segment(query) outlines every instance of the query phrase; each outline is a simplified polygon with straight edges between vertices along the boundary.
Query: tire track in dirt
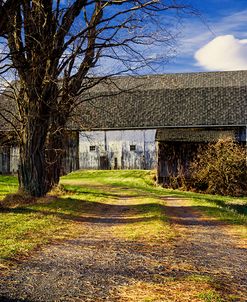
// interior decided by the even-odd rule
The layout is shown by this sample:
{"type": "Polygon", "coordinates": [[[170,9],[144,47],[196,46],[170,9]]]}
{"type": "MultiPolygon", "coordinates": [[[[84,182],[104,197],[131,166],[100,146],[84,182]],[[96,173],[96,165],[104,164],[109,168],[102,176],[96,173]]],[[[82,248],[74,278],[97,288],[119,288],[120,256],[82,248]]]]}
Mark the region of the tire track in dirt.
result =
{"type": "MultiPolygon", "coordinates": [[[[237,241],[232,236],[227,234],[228,226],[206,217],[188,205],[186,200],[163,198],[165,202],[164,209],[170,219],[172,225],[177,231],[179,235],[172,243],[166,242],[160,242],[152,243],[119,239],[112,230],[119,225],[130,223],[130,210],[134,196],[119,196],[112,207],[107,204],[91,217],[87,217],[77,221],[75,227],[81,229],[81,235],[76,238],[45,246],[39,251],[34,252],[30,257],[23,260],[10,271],[1,275],[0,290],[0,301],[19,302],[17,301],[35,302],[39,301],[46,302],[60,301],[67,302],[75,301],[96,302],[107,301],[111,302],[128,301],[136,302],[145,301],[141,298],[142,292],[136,297],[137,289],[136,284],[141,284],[141,291],[145,291],[143,284],[152,291],[158,290],[162,291],[160,297],[152,301],[176,302],[185,301],[194,302],[203,301],[196,296],[200,283],[191,284],[183,279],[193,274],[208,275],[225,286],[226,291],[239,297],[236,301],[246,301],[246,249],[237,246],[237,241]],[[122,297],[121,288],[130,292],[133,286],[133,296],[122,297]],[[168,282],[168,278],[175,278],[172,284],[168,282]],[[176,281],[181,279],[180,283],[176,281]]],[[[143,198],[150,196],[144,192],[143,198]]]]}
{"type": "Polygon", "coordinates": [[[176,241],[174,251],[174,257],[178,262],[178,267],[182,263],[190,265],[199,273],[209,275],[219,282],[226,292],[236,296],[236,301],[247,301],[247,242],[237,236],[234,232],[232,227],[205,215],[191,206],[189,202],[184,199],[180,199],[169,197],[164,199],[166,206],[166,212],[173,226],[182,236],[176,241]]]}

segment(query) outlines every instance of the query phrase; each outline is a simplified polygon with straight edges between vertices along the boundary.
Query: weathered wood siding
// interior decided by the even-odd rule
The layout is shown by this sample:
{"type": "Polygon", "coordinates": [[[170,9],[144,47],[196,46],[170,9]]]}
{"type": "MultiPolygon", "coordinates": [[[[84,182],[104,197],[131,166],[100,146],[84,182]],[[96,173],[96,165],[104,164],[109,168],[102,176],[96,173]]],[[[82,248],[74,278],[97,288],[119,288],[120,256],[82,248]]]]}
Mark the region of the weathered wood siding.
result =
{"type": "Polygon", "coordinates": [[[19,148],[15,146],[12,147],[8,146],[4,146],[0,147],[0,174],[13,174],[17,173],[19,161],[19,148]]]}
{"type": "Polygon", "coordinates": [[[167,185],[177,177],[179,178],[184,177],[189,178],[189,167],[191,162],[197,154],[199,148],[204,147],[206,143],[201,143],[171,142],[158,142],[158,182],[167,185]]]}
{"type": "Polygon", "coordinates": [[[0,152],[0,170],[1,174],[9,174],[10,172],[10,148],[8,147],[1,147],[0,152]]]}
{"type": "Polygon", "coordinates": [[[19,148],[16,146],[14,146],[10,148],[10,173],[12,174],[16,174],[18,170],[19,162],[19,148]]]}
{"type": "Polygon", "coordinates": [[[156,162],[155,130],[118,130],[114,131],[102,131],[82,132],[80,133],[79,148],[79,153],[80,169],[152,169],[156,167],[157,160],[156,162]]]}
{"type": "Polygon", "coordinates": [[[76,131],[68,131],[65,135],[64,140],[64,144],[63,149],[64,147],[64,153],[62,161],[62,165],[61,174],[67,174],[71,172],[79,169],[79,133],[76,131]]]}
{"type": "MultiPolygon", "coordinates": [[[[63,144],[64,152],[62,162],[61,174],[65,174],[79,169],[79,133],[76,131],[68,131],[64,137],[64,146],[63,144]]],[[[0,146],[0,174],[15,174],[18,172],[19,160],[19,147],[13,144],[9,145],[5,143],[3,146],[0,146]]]]}
{"type": "Polygon", "coordinates": [[[157,170],[158,182],[166,185],[170,185],[171,181],[174,181],[174,177],[178,179],[182,177],[189,179],[189,167],[191,162],[197,154],[199,148],[204,147],[209,143],[216,142],[218,139],[223,138],[230,137],[245,146],[246,142],[246,127],[221,128],[204,128],[165,129],[161,129],[157,131],[156,138],[158,142],[158,168],[157,170]]]}

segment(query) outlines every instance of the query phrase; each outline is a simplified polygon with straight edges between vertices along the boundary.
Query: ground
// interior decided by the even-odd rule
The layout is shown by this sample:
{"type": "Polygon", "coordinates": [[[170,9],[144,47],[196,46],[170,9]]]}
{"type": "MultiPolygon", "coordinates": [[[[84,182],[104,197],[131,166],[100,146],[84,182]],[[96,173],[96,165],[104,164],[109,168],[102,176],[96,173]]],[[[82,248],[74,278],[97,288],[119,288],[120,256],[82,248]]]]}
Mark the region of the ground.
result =
{"type": "MultiPolygon", "coordinates": [[[[42,233],[36,225],[48,226],[44,222],[44,216],[54,220],[59,226],[58,231],[49,223],[49,230],[58,234],[51,242],[45,245],[39,242],[36,248],[24,256],[15,256],[3,248],[0,290],[0,301],[80,301],[157,302],[196,301],[200,302],[247,301],[247,292],[246,221],[244,215],[233,212],[230,206],[219,208],[218,204],[224,203],[219,197],[211,197],[214,201],[209,208],[209,198],[199,194],[194,201],[192,195],[153,187],[149,172],[139,171],[119,172],[89,172],[75,173],[61,180],[66,189],[59,198],[51,196],[38,204],[24,207],[13,207],[3,210],[2,214],[19,220],[21,215],[32,215],[34,221],[39,221],[34,226],[41,238],[45,234],[46,241],[50,235],[50,231],[42,233]],[[65,233],[61,240],[58,235],[60,231],[65,233]],[[218,210],[222,214],[220,220],[218,210]],[[65,220],[65,224],[59,222],[65,220]]],[[[242,211],[246,209],[246,199],[233,199],[233,205],[242,211]]],[[[33,237],[29,226],[29,231],[25,231],[26,240],[33,237]]],[[[5,220],[5,227],[8,226],[9,220],[5,220]]],[[[20,250],[16,255],[23,255],[20,250]]]]}

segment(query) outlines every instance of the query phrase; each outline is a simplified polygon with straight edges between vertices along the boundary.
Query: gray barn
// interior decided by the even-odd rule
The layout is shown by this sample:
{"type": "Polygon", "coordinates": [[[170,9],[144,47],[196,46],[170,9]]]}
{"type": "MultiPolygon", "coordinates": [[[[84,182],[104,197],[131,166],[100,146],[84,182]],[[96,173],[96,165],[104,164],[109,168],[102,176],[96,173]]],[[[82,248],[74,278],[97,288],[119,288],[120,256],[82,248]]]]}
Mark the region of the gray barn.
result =
{"type": "Polygon", "coordinates": [[[109,168],[151,168],[158,167],[159,182],[167,182],[170,176],[176,175],[181,168],[186,172],[190,162],[200,145],[215,141],[219,138],[231,136],[242,144],[246,144],[247,106],[247,71],[233,71],[231,72],[216,72],[160,75],[137,77],[123,77],[114,79],[114,85],[107,84],[101,91],[106,91],[88,104],[84,104],[78,113],[80,124],[85,124],[92,132],[85,133],[85,137],[80,139],[80,168],[89,168],[88,163],[94,162],[93,168],[103,168],[104,157],[109,168]],[[107,143],[102,148],[96,148],[100,140],[107,143]],[[116,93],[115,84],[122,92],[116,93]],[[88,136],[88,146],[85,142],[88,136]],[[99,137],[94,139],[94,135],[99,137]]]}
{"type": "Polygon", "coordinates": [[[159,182],[166,182],[170,175],[175,175],[181,167],[186,171],[190,161],[196,152],[199,145],[214,141],[223,136],[231,136],[239,142],[246,145],[247,105],[247,71],[234,71],[230,72],[220,72],[175,74],[133,77],[119,77],[103,82],[84,97],[92,100],[83,103],[77,109],[68,127],[72,131],[75,138],[69,157],[65,160],[70,166],[65,169],[69,171],[77,168],[116,169],[150,169],[158,167],[159,182]]]}

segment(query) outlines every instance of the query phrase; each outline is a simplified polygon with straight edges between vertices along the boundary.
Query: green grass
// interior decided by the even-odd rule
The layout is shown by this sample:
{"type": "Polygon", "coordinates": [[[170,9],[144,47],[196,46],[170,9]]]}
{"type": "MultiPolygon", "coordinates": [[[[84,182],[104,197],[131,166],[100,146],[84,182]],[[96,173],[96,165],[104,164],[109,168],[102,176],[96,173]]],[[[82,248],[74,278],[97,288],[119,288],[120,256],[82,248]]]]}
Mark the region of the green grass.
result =
{"type": "Polygon", "coordinates": [[[0,262],[12,260],[14,258],[19,254],[26,254],[31,250],[42,244],[49,242],[51,240],[65,238],[69,233],[72,235],[76,233],[72,223],[73,219],[73,215],[76,211],[77,205],[72,209],[70,210],[73,206],[69,200],[62,201],[56,200],[42,201],[32,205],[26,205],[10,208],[3,209],[0,213],[1,218],[0,221],[0,262]]]}
{"type": "Polygon", "coordinates": [[[198,298],[202,299],[202,301],[209,302],[224,302],[218,293],[214,291],[210,290],[210,291],[203,292],[198,295],[198,298]]]}
{"type": "Polygon", "coordinates": [[[151,192],[152,193],[164,193],[163,189],[159,188],[153,186],[153,182],[150,176],[151,172],[150,171],[140,170],[90,170],[86,171],[77,171],[70,174],[62,178],[62,182],[66,185],[72,179],[74,184],[76,180],[80,182],[81,181],[85,182],[89,184],[97,185],[106,185],[115,186],[119,188],[126,189],[137,189],[146,191],[147,193],[151,192]]]}
{"type": "Polygon", "coordinates": [[[184,196],[188,197],[191,205],[199,210],[204,212],[206,214],[219,220],[227,223],[232,225],[236,225],[243,236],[247,238],[247,197],[235,197],[215,195],[194,193],[190,192],[183,192],[184,196]]]}
{"type": "MultiPolygon", "coordinates": [[[[164,236],[165,240],[174,236],[168,224],[161,198],[166,195],[189,199],[190,205],[199,209],[214,217],[235,225],[242,229],[242,233],[246,235],[247,216],[246,212],[247,206],[247,198],[237,198],[208,195],[164,189],[153,184],[152,172],[148,171],[79,171],[63,177],[61,181],[67,192],[58,198],[52,198],[40,199],[34,204],[15,206],[0,211],[0,260],[9,260],[20,254],[25,254],[39,245],[57,239],[78,234],[77,222],[81,217],[94,219],[98,217],[106,219],[118,200],[125,197],[127,202],[131,196],[131,203],[128,211],[123,214],[128,218],[112,230],[114,235],[129,240],[137,240],[145,238],[151,241],[164,236]]],[[[12,176],[0,176],[0,201],[8,194],[16,192],[18,187],[17,178],[12,176]]]]}
{"type": "Polygon", "coordinates": [[[128,206],[129,210],[124,213],[127,219],[111,230],[117,237],[126,240],[144,240],[151,242],[155,241],[157,238],[170,239],[174,237],[174,233],[169,226],[161,200],[164,190],[153,186],[153,182],[150,176],[150,171],[130,170],[128,171],[78,171],[62,178],[61,182],[66,190],[71,193],[73,198],[76,198],[75,192],[79,195],[83,194],[87,196],[87,200],[94,203],[99,202],[109,205],[109,209],[113,207],[115,202],[120,198],[127,198],[126,203],[130,197],[132,203],[128,206]]]}
{"type": "Polygon", "coordinates": [[[8,194],[9,194],[13,193],[17,191],[18,185],[17,177],[13,176],[6,176],[0,175],[0,200],[1,200],[8,194]]]}
{"type": "MultiPolygon", "coordinates": [[[[153,239],[163,232],[168,224],[163,209],[156,196],[147,198],[143,200],[138,199],[141,191],[145,195],[146,191],[153,190],[149,177],[149,172],[135,172],[128,171],[120,176],[111,171],[96,173],[88,172],[83,173],[74,173],[62,178],[68,192],[57,198],[52,197],[40,199],[34,204],[20,205],[15,206],[11,203],[10,207],[1,210],[0,229],[0,261],[5,262],[10,260],[21,254],[26,254],[41,244],[47,243],[51,240],[74,236],[79,232],[83,232],[83,227],[77,228],[77,223],[81,218],[86,219],[107,219],[109,213],[115,205],[116,201],[123,196],[131,196],[135,197],[133,206],[131,206],[129,211],[124,214],[128,216],[128,219],[111,231],[116,235],[127,240],[136,240],[139,238],[153,239]]],[[[17,177],[4,176],[0,176],[0,189],[2,193],[2,200],[8,193],[14,193],[18,190],[17,177]]],[[[167,230],[167,234],[171,235],[167,230]]]]}
{"type": "MultiPolygon", "coordinates": [[[[16,255],[25,254],[32,250],[41,244],[47,243],[52,239],[58,239],[66,237],[70,232],[72,235],[77,231],[72,227],[71,219],[65,219],[65,213],[73,216],[77,211],[80,206],[78,203],[74,204],[68,200],[47,199],[49,200],[40,199],[36,204],[5,208],[0,211],[0,266],[16,257],[16,255]]],[[[0,198],[1,200],[8,194],[17,192],[18,188],[17,178],[12,176],[0,176],[0,198]]]]}
{"type": "MultiPolygon", "coordinates": [[[[174,196],[174,197],[190,199],[192,203],[192,205],[214,217],[232,224],[247,225],[247,197],[236,198],[236,197],[202,194],[177,190],[165,189],[159,186],[155,186],[151,176],[153,172],[141,170],[129,170],[125,171],[120,170],[116,171],[78,171],[70,174],[62,179],[63,183],[67,189],[74,189],[69,186],[70,181],[76,182],[74,181],[86,180],[87,185],[94,184],[100,184],[111,185],[125,189],[132,189],[137,190],[137,192],[133,193],[138,195],[138,190],[144,191],[148,193],[154,194],[154,196],[167,195],[174,196]]],[[[79,186],[77,190],[80,190],[79,186]]]]}

